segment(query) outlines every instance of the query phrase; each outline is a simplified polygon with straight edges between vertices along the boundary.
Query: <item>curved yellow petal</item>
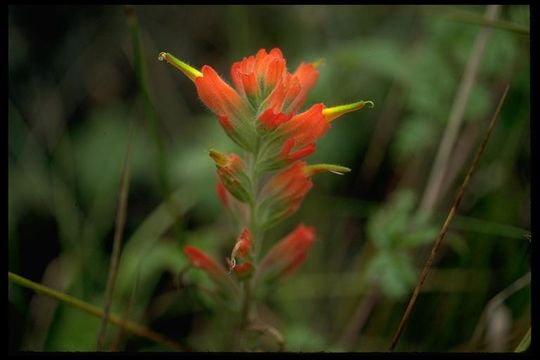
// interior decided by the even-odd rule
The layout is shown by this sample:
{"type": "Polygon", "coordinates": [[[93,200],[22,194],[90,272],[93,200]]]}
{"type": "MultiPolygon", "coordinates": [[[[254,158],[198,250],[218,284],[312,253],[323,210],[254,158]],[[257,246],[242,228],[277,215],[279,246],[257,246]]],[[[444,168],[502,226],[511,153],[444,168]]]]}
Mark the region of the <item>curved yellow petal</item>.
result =
{"type": "Polygon", "coordinates": [[[346,113],[362,109],[364,106],[368,105],[372,108],[374,107],[374,103],[371,101],[360,101],[354,103],[343,105],[327,108],[325,108],[322,112],[323,115],[328,122],[330,122],[345,114],[346,113]]]}
{"type": "Polygon", "coordinates": [[[197,78],[203,76],[202,72],[183,62],[175,57],[171,54],[167,52],[160,52],[158,59],[160,61],[165,61],[170,64],[177,69],[181,71],[189,78],[193,81],[197,78]]]}

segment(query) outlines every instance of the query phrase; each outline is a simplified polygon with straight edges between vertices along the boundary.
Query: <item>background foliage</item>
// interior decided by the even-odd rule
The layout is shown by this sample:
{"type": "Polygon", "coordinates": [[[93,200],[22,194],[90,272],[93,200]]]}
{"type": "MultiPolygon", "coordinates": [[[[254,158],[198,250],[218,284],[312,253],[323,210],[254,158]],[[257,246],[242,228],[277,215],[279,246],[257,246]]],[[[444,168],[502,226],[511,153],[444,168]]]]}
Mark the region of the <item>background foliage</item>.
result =
{"type": "MultiPolygon", "coordinates": [[[[447,17],[454,9],[481,16],[486,6],[435,7],[397,6],[139,6],[135,6],[150,104],[144,100],[138,88],[130,29],[122,6],[9,6],[8,15],[8,270],[103,307],[122,167],[132,124],[130,188],[121,264],[112,310],[197,350],[221,350],[226,323],[219,315],[224,310],[194,284],[211,285],[205,275],[195,271],[179,276],[187,261],[180,247],[193,243],[223,260],[234,240],[234,227],[214,195],[214,166],[207,154],[207,148],[233,149],[213,115],[202,106],[190,81],[156,59],[164,49],[198,67],[208,63],[228,79],[230,63],[264,48],[281,47],[291,69],[301,62],[326,58],[318,83],[306,103],[322,102],[330,106],[360,100],[374,100],[376,109],[363,110],[340,119],[320,142],[311,162],[339,163],[354,170],[346,176],[319,176],[300,211],[270,234],[274,239],[289,232],[299,220],[316,226],[317,240],[302,268],[271,292],[259,312],[284,333],[288,351],[386,351],[427,254],[444,219],[506,83],[511,88],[492,137],[397,349],[403,351],[512,351],[530,327],[530,287],[513,291],[500,307],[485,312],[490,300],[530,270],[530,45],[528,35],[499,28],[492,30],[447,169],[439,199],[431,217],[417,211],[474,40],[481,26],[447,17]],[[149,104],[155,111],[158,131],[154,133],[149,104]]],[[[8,295],[10,350],[55,351],[94,351],[101,320],[10,283],[8,295]]],[[[168,350],[148,340],[123,333],[110,325],[108,343],[121,350],[168,350]]],[[[529,28],[529,6],[503,5],[498,19],[529,28]]]]}

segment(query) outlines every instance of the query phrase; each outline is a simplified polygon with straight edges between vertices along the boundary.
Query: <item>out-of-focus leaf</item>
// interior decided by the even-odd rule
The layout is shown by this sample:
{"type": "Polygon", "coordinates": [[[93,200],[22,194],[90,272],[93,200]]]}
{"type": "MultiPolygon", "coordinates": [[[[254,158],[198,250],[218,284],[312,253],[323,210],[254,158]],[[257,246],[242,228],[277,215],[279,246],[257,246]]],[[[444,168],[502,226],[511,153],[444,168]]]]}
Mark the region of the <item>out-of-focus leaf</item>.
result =
{"type": "Polygon", "coordinates": [[[397,253],[392,253],[385,251],[381,251],[373,258],[368,266],[367,275],[368,279],[380,287],[385,295],[394,298],[398,298],[404,296],[410,289],[416,278],[416,272],[412,266],[409,258],[403,254],[397,253]]]}
{"type": "Polygon", "coordinates": [[[87,351],[95,351],[97,335],[100,325],[100,319],[64,304],[60,304],[55,315],[56,317],[48,334],[44,349],[46,351],[87,351]]]}
{"type": "Polygon", "coordinates": [[[531,329],[529,328],[527,332],[522,339],[516,348],[515,348],[514,352],[523,352],[527,350],[530,346],[531,338],[531,329]]]}
{"type": "Polygon", "coordinates": [[[400,241],[400,245],[404,247],[413,247],[429,243],[435,241],[437,236],[438,232],[436,228],[428,227],[423,227],[406,233],[402,236],[400,241]]]}
{"type": "Polygon", "coordinates": [[[370,219],[368,223],[368,234],[370,238],[377,247],[381,249],[389,249],[395,246],[399,242],[399,238],[404,232],[407,226],[409,220],[409,214],[415,203],[415,194],[409,191],[403,191],[394,195],[390,202],[377,210],[370,219]]]}
{"type": "Polygon", "coordinates": [[[189,189],[189,194],[196,202],[200,204],[199,208],[205,211],[204,215],[210,217],[214,216],[223,209],[217,199],[215,191],[215,185],[217,181],[217,177],[215,171],[215,164],[208,154],[209,148],[215,148],[223,152],[239,152],[238,148],[228,137],[223,135],[223,130],[214,116],[202,116],[196,120],[202,122],[198,136],[193,139],[188,143],[180,144],[171,150],[171,154],[169,157],[169,174],[174,184],[181,184],[184,188],[189,189]]]}
{"type": "Polygon", "coordinates": [[[299,325],[293,325],[286,328],[286,332],[283,335],[285,339],[286,351],[296,352],[317,351],[315,352],[325,351],[326,347],[326,342],[323,336],[315,332],[311,329],[305,326],[299,325]]]}
{"type": "MultiPolygon", "coordinates": [[[[138,281],[138,293],[153,292],[153,287],[158,279],[158,275],[165,271],[169,271],[173,273],[181,271],[182,268],[187,265],[186,259],[183,255],[179,246],[173,243],[161,241],[155,244],[138,257],[130,256],[124,256],[122,259],[122,272],[119,272],[117,282],[118,292],[121,294],[129,294],[132,286],[138,281]]],[[[145,302],[141,300],[145,296],[138,296],[138,302],[145,302]]]]}
{"type": "MultiPolygon", "coordinates": [[[[93,114],[85,125],[73,133],[70,147],[65,140],[59,145],[57,157],[57,164],[64,174],[69,175],[74,165],[77,176],[77,186],[80,191],[82,205],[86,210],[87,216],[98,230],[106,232],[114,221],[116,208],[117,196],[110,196],[118,193],[118,191],[128,135],[128,118],[129,114],[125,108],[120,106],[102,109],[93,114]]],[[[130,166],[131,177],[152,182],[152,174],[147,171],[151,166],[153,147],[149,145],[145,135],[135,128],[132,141],[132,150],[130,166]]]]}
{"type": "Polygon", "coordinates": [[[519,53],[516,48],[518,43],[515,40],[515,35],[504,31],[493,31],[487,47],[486,47],[481,69],[481,74],[500,77],[506,75],[513,73],[511,67],[507,65],[515,63],[515,56],[519,53]]]}
{"type": "Polygon", "coordinates": [[[444,122],[451,106],[458,79],[448,64],[448,60],[443,52],[445,49],[437,51],[425,44],[415,47],[410,60],[411,65],[407,72],[407,82],[405,87],[407,99],[406,108],[416,117],[440,124],[444,122]]]}
{"type": "Polygon", "coordinates": [[[435,119],[421,116],[412,115],[412,117],[405,118],[398,128],[395,141],[391,145],[392,154],[396,161],[400,161],[420,152],[428,148],[433,145],[437,134],[437,124],[433,123],[435,119]]]}
{"type": "Polygon", "coordinates": [[[482,121],[487,114],[491,106],[490,100],[490,96],[489,92],[485,87],[480,84],[478,84],[472,88],[469,98],[468,103],[466,110],[464,119],[467,121],[482,121]]]}

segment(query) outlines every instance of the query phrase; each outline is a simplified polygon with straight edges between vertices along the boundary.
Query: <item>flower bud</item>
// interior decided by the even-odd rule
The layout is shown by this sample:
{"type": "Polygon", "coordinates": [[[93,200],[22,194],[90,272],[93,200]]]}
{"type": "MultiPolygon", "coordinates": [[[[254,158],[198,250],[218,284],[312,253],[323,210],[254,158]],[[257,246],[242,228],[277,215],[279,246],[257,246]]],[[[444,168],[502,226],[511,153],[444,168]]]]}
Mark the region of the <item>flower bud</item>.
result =
{"type": "Polygon", "coordinates": [[[288,275],[298,268],[304,261],[315,237],[314,228],[300,224],[296,229],[271,248],[261,262],[255,276],[257,280],[265,278],[274,278],[288,275]]]}
{"type": "Polygon", "coordinates": [[[236,295],[240,292],[239,291],[237,284],[233,282],[231,278],[229,277],[225,268],[208,255],[199,249],[193,246],[184,246],[184,253],[188,256],[189,260],[193,266],[205,271],[212,280],[224,290],[236,295]]]}
{"type": "Polygon", "coordinates": [[[260,207],[261,219],[263,226],[267,227],[273,225],[296,211],[306,195],[313,185],[311,180],[311,176],[323,172],[329,172],[341,175],[350,171],[350,169],[342,166],[331,164],[322,164],[308,165],[304,162],[296,162],[292,166],[277,174],[265,185],[261,193],[263,198],[260,207]]]}
{"type": "Polygon", "coordinates": [[[251,201],[248,189],[250,188],[250,183],[249,179],[245,173],[243,164],[239,156],[235,154],[227,155],[213,149],[209,149],[209,154],[216,163],[217,173],[220,180],[223,185],[234,197],[243,202],[247,202],[251,201]]]}
{"type": "Polygon", "coordinates": [[[251,234],[250,229],[244,228],[240,234],[238,239],[231,253],[230,259],[228,261],[231,270],[234,270],[234,273],[242,280],[246,279],[250,277],[253,269],[252,260],[252,253],[251,255],[252,243],[251,234]]]}

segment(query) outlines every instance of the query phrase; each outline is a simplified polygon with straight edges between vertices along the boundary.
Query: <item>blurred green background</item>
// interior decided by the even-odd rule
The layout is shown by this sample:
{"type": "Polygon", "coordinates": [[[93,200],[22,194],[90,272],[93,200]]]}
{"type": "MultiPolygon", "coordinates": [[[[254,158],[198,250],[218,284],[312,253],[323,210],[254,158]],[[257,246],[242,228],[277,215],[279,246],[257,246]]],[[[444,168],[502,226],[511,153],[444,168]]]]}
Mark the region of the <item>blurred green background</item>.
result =
{"type": "MultiPolygon", "coordinates": [[[[303,267],[280,284],[260,305],[259,313],[283,333],[288,351],[387,351],[422,267],[476,151],[506,84],[510,86],[498,123],[416,305],[397,351],[512,351],[530,327],[530,289],[527,276],[530,270],[530,77],[529,6],[502,5],[479,59],[479,70],[467,99],[463,120],[448,160],[443,165],[443,181],[429,214],[417,210],[424,199],[435,157],[443,138],[465,68],[479,32],[486,6],[134,6],[129,19],[123,6],[9,6],[8,11],[8,270],[102,307],[113,240],[121,175],[132,126],[128,206],[121,260],[112,311],[163,334],[196,351],[221,351],[228,324],[219,317],[222,310],[193,284],[210,284],[204,274],[191,270],[181,282],[180,273],[187,263],[181,249],[184,244],[197,245],[222,260],[229,254],[236,228],[215,197],[215,167],[206,149],[235,150],[216,120],[197,98],[192,82],[157,58],[160,51],[167,51],[197,67],[208,63],[229,81],[230,64],[263,48],[281,47],[291,71],[302,61],[326,60],[317,83],[305,106],[321,101],[330,106],[361,100],[374,100],[376,107],[349,114],[335,122],[309,161],[337,163],[354,169],[345,176],[322,175],[314,179],[315,186],[298,212],[266,237],[277,240],[301,221],[315,226],[318,237],[303,267]]],[[[8,288],[10,351],[94,351],[101,320],[11,283],[8,288]]],[[[164,346],[108,326],[107,348],[136,351],[169,351],[164,346]]]]}

